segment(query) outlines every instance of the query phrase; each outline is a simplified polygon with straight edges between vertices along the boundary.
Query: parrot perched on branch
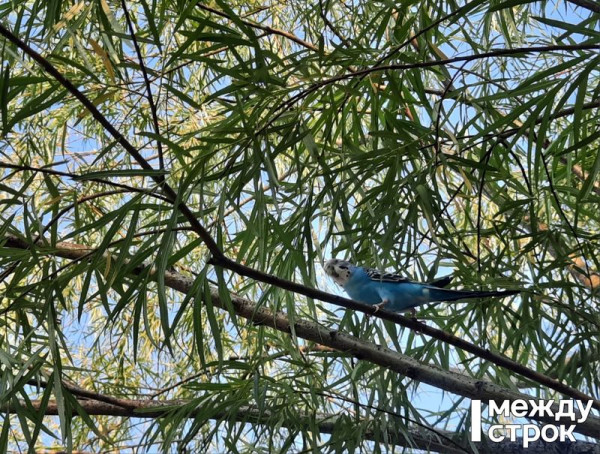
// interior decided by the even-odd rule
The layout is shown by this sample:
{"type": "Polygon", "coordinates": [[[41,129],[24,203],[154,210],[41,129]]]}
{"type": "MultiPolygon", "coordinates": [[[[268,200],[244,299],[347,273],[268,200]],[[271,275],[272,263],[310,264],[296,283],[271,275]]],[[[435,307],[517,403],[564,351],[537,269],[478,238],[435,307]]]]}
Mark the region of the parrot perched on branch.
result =
{"type": "Polygon", "coordinates": [[[357,266],[347,261],[336,259],[330,259],[324,265],[325,272],[338,284],[343,287],[345,291],[353,300],[388,310],[399,312],[409,310],[429,302],[452,301],[464,299],[491,297],[503,297],[518,294],[521,290],[485,291],[453,290],[442,288],[450,284],[451,278],[447,277],[428,283],[421,283],[412,281],[397,274],[389,273],[370,268],[357,266]]]}

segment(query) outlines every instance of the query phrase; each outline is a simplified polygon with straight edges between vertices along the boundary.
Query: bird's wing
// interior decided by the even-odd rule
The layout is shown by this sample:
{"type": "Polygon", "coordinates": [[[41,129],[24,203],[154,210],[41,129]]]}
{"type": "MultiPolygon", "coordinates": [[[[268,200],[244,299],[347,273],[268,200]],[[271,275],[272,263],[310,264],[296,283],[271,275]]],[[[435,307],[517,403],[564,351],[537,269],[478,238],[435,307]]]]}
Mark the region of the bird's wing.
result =
{"type": "Polygon", "coordinates": [[[438,288],[443,288],[448,286],[452,280],[454,278],[451,276],[448,276],[441,278],[428,282],[427,284],[438,288]]]}
{"type": "Polygon", "coordinates": [[[397,274],[384,272],[376,269],[370,268],[364,268],[365,271],[369,278],[372,280],[380,282],[397,282],[395,283],[404,282],[411,282],[410,280],[402,276],[397,274]]]}

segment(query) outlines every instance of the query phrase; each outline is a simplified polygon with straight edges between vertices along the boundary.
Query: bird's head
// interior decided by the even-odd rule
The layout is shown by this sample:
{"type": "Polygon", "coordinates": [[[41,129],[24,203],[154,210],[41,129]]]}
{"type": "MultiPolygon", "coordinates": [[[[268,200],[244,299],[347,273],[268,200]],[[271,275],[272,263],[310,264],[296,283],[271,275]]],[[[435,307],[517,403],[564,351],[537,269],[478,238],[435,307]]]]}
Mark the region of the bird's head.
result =
{"type": "Polygon", "coordinates": [[[324,268],[326,274],[330,276],[339,285],[343,286],[347,283],[356,267],[351,263],[347,261],[336,259],[330,259],[325,263],[324,268]]]}

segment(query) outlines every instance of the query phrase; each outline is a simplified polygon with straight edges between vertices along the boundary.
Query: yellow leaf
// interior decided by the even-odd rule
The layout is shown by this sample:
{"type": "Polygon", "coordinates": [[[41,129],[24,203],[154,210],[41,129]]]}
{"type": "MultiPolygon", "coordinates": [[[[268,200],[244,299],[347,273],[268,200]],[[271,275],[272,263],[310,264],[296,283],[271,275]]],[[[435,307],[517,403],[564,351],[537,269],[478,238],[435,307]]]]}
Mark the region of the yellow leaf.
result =
{"type": "Polygon", "coordinates": [[[63,195],[59,195],[44,203],[45,206],[50,206],[56,203],[62,199],[63,197],[63,195]]]}
{"type": "Polygon", "coordinates": [[[114,84],[115,80],[115,74],[114,69],[111,63],[107,53],[102,48],[98,42],[91,38],[87,38],[93,49],[100,57],[106,69],[110,79],[114,84]]]}
{"type": "Polygon", "coordinates": [[[65,26],[67,22],[74,18],[78,14],[79,14],[84,7],[86,2],[81,2],[74,5],[64,14],[63,19],[56,23],[53,27],[54,31],[58,31],[65,26]]]}
{"type": "Polygon", "coordinates": [[[106,1],[106,0],[100,0],[101,6],[105,14],[107,14],[107,15],[111,13],[110,8],[106,1]]]}
{"type": "Polygon", "coordinates": [[[111,266],[111,255],[112,254],[108,253],[106,255],[106,262],[105,269],[103,275],[103,276],[106,280],[110,272],[111,266]]]}
{"type": "MultiPolygon", "coordinates": [[[[97,106],[101,104],[105,101],[113,98],[114,96],[114,92],[108,92],[100,95],[95,98],[92,102],[93,105],[97,106]]],[[[85,117],[90,113],[87,109],[83,109],[77,116],[78,120],[80,120],[85,117]]]]}
{"type": "Polygon", "coordinates": [[[85,6],[85,2],[81,2],[79,3],[74,5],[65,13],[64,18],[66,21],[70,20],[76,16],[78,14],[79,14],[84,7],[85,6]]]}

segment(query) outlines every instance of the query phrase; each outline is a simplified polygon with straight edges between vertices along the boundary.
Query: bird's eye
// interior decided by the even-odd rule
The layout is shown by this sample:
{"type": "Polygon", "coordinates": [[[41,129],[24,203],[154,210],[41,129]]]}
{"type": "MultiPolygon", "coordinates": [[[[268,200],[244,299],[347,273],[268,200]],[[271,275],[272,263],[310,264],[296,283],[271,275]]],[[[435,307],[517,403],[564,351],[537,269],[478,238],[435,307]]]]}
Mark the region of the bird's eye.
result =
{"type": "Polygon", "coordinates": [[[346,268],[347,270],[347,266],[345,266],[341,265],[340,268],[345,270],[346,268]]]}

